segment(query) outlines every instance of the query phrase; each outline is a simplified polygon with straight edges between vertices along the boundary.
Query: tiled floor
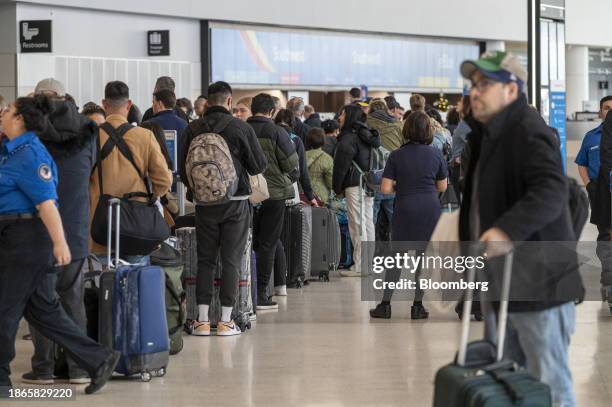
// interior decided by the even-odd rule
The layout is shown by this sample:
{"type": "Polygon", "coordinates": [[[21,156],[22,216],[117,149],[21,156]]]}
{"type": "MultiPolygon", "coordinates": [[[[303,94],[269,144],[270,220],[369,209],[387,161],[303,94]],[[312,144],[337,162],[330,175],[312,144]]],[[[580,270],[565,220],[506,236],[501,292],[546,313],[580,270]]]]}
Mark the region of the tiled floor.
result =
{"type": "MultiPolygon", "coordinates": [[[[282,300],[279,312],[261,313],[254,329],[241,337],[219,338],[185,337],[185,351],[171,359],[166,377],[145,384],[137,381],[114,380],[98,395],[86,396],[79,392],[77,401],[65,405],[104,406],[310,406],[314,407],[367,406],[431,406],[434,374],[439,367],[451,360],[456,349],[460,327],[456,316],[451,312],[441,312],[431,305],[432,315],[429,321],[412,322],[409,318],[409,303],[393,303],[393,319],[384,321],[370,321],[368,313],[371,304],[360,301],[360,280],[341,278],[334,274],[330,283],[314,283],[302,290],[290,290],[288,298],[282,300]]],[[[573,338],[570,357],[579,406],[590,407],[609,407],[612,403],[612,318],[601,302],[589,302],[578,306],[577,331],[573,338]]],[[[18,339],[17,344],[17,357],[13,365],[13,379],[18,385],[20,376],[29,369],[31,343],[18,339]]],[[[583,235],[582,240],[594,239],[596,230],[588,225],[583,235]]],[[[8,406],[41,406],[47,403],[3,403],[8,406]]],[[[472,334],[475,338],[481,334],[481,324],[474,322],[472,334]]]]}

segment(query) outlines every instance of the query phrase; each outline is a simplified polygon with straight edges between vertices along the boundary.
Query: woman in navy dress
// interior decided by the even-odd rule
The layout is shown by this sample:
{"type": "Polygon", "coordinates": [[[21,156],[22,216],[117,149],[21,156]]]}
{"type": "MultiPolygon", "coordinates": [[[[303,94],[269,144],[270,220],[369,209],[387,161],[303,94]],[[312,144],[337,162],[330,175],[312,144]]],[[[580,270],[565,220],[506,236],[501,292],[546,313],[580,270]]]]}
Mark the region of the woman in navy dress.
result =
{"type": "MultiPolygon", "coordinates": [[[[407,119],[403,127],[404,145],[390,154],[384,171],[381,189],[383,194],[396,193],[392,223],[392,240],[396,242],[428,242],[440,217],[441,209],[438,194],[446,190],[448,173],[447,164],[441,152],[431,146],[434,131],[428,116],[422,112],[413,112],[407,119]]],[[[374,309],[369,312],[373,318],[390,318],[391,314],[390,302],[393,290],[385,290],[382,302],[374,309]]],[[[422,292],[417,291],[411,311],[411,319],[424,319],[429,316],[422,304],[422,292]]],[[[399,270],[388,270],[385,281],[398,281],[400,277],[399,270]]],[[[425,250],[420,243],[418,251],[425,250]]],[[[420,272],[416,271],[417,280],[420,272]]]]}

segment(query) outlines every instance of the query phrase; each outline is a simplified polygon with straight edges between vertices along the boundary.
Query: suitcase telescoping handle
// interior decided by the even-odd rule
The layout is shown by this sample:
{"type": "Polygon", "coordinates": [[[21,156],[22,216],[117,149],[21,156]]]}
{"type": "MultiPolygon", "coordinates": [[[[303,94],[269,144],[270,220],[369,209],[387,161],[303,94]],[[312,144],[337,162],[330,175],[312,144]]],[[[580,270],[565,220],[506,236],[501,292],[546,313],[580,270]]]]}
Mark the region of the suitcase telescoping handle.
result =
{"type": "MultiPolygon", "coordinates": [[[[514,252],[510,251],[505,257],[503,273],[501,298],[498,318],[497,323],[497,336],[496,359],[498,362],[502,360],[505,341],[508,313],[508,308],[513,261],[514,252]]],[[[473,289],[467,288],[462,313],[462,327],[459,350],[457,358],[458,365],[465,366],[469,337],[471,314],[473,299],[473,289]]],[[[468,283],[472,283],[475,279],[475,268],[469,268],[467,275],[468,283]]]]}
{"type": "Polygon", "coordinates": [[[120,254],[119,252],[120,230],[120,213],[121,209],[120,204],[120,200],[116,198],[109,199],[108,215],[107,248],[107,259],[108,269],[117,268],[119,267],[119,258],[120,254]],[[113,208],[116,208],[115,215],[115,262],[113,268],[112,255],[112,238],[113,208]]]}
{"type": "Polygon", "coordinates": [[[185,215],[186,197],[186,188],[179,175],[177,175],[177,190],[178,198],[179,212],[179,216],[183,216],[185,215]]]}

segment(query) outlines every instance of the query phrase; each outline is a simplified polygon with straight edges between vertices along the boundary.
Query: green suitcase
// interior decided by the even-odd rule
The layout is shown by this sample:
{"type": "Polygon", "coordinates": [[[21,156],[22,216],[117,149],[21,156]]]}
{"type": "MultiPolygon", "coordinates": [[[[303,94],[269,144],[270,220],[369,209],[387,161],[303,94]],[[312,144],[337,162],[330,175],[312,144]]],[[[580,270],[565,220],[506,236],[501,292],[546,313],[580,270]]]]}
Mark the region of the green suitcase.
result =
{"type": "MultiPolygon", "coordinates": [[[[443,367],[436,373],[434,392],[434,407],[504,407],[508,406],[533,407],[552,407],[552,400],[549,386],[539,381],[512,361],[503,361],[502,357],[507,319],[507,312],[513,255],[512,251],[505,259],[502,293],[497,334],[497,346],[488,341],[482,340],[468,343],[473,292],[467,291],[463,310],[461,344],[454,362],[443,367]]],[[[474,281],[474,269],[468,271],[468,281],[474,281]]]]}

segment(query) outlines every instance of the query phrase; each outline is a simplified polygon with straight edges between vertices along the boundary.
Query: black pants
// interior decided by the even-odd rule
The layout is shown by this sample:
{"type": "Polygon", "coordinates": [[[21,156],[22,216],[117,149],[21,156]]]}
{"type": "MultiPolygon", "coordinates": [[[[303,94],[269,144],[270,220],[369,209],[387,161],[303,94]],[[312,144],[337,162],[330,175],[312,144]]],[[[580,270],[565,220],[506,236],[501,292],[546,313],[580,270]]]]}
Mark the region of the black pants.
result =
{"type": "Polygon", "coordinates": [[[287,275],[287,263],[285,254],[284,247],[280,238],[277,242],[274,260],[274,286],[277,287],[286,285],[287,275]]]}
{"type": "Polygon", "coordinates": [[[198,272],[196,286],[196,297],[198,305],[210,305],[212,301],[213,285],[218,263],[222,269],[222,283],[220,291],[220,301],[222,306],[233,307],[237,293],[242,259],[251,222],[251,209],[248,199],[239,201],[232,201],[226,204],[210,206],[196,206],[196,225],[198,264],[198,272]]]}
{"type": "MultiPolygon", "coordinates": [[[[283,226],[285,207],[285,200],[265,200],[256,212],[254,226],[254,235],[256,242],[257,286],[258,284],[258,298],[263,298],[275,265],[275,260],[278,242],[280,238],[283,226]]],[[[283,285],[279,283],[275,282],[276,285],[283,285]]]]}
{"type": "Polygon", "coordinates": [[[612,251],[611,230],[608,228],[603,228],[598,226],[598,232],[596,252],[597,256],[600,260],[602,265],[601,282],[602,286],[612,286],[612,251]]]}
{"type": "MultiPolygon", "coordinates": [[[[83,278],[82,267],[85,260],[83,259],[73,260],[69,265],[63,267],[56,273],[47,274],[50,286],[55,287],[59,300],[67,314],[76,324],[80,328],[81,332],[85,334],[87,321],[85,312],[83,278]]],[[[34,348],[34,354],[32,357],[32,370],[38,377],[48,377],[54,375],[56,351],[54,342],[48,339],[40,333],[32,326],[30,326],[34,348]]],[[[67,363],[69,378],[78,378],[85,377],[87,374],[84,370],[80,369],[74,360],[70,357],[66,357],[65,363],[67,363]]]]}
{"type": "Polygon", "coordinates": [[[459,205],[461,206],[461,201],[462,193],[461,195],[460,174],[460,165],[458,164],[452,164],[450,167],[450,181],[453,188],[455,192],[459,205]]]}
{"type": "Polygon", "coordinates": [[[15,339],[22,316],[41,334],[62,346],[70,357],[92,377],[98,375],[98,370],[109,356],[110,352],[84,334],[81,330],[65,312],[57,298],[54,288],[47,277],[51,262],[52,245],[41,219],[0,222],[0,257],[2,264],[0,271],[0,386],[11,386],[10,377],[10,363],[15,357],[15,339]]]}

